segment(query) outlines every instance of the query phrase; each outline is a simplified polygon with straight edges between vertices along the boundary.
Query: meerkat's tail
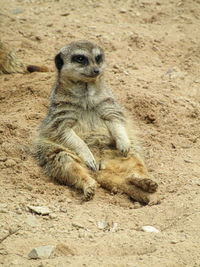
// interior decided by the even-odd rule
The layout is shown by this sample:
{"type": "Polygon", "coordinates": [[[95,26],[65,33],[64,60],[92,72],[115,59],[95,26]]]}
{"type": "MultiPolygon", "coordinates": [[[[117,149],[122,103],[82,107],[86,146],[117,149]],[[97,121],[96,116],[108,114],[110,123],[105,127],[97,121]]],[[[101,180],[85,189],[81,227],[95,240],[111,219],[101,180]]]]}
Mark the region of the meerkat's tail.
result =
{"type": "Polygon", "coordinates": [[[45,66],[40,66],[32,65],[28,65],[27,67],[27,71],[31,73],[34,72],[49,72],[49,68],[45,66]]]}

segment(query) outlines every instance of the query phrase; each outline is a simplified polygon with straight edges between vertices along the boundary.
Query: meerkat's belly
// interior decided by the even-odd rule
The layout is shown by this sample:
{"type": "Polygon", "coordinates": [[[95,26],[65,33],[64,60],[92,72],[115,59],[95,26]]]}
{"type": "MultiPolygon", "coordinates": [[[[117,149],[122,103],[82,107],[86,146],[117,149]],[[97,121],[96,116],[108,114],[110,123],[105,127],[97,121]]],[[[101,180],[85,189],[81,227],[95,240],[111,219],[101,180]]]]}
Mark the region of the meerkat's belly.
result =
{"type": "Polygon", "coordinates": [[[84,112],[80,115],[79,119],[73,129],[78,136],[83,140],[90,146],[94,146],[103,147],[107,145],[111,145],[115,142],[114,141],[107,127],[102,119],[93,111],[86,111],[88,112],[84,112]]]}

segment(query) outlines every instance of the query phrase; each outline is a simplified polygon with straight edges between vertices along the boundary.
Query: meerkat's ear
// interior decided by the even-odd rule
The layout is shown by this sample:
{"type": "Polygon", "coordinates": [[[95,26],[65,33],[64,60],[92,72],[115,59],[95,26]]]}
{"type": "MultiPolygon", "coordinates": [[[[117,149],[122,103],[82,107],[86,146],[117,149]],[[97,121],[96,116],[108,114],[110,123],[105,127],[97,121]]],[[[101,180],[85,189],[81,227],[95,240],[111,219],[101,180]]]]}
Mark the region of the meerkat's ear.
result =
{"type": "Polygon", "coordinates": [[[55,58],[55,64],[58,70],[59,71],[60,71],[64,63],[63,59],[61,57],[61,53],[60,53],[56,55],[55,58]]]}

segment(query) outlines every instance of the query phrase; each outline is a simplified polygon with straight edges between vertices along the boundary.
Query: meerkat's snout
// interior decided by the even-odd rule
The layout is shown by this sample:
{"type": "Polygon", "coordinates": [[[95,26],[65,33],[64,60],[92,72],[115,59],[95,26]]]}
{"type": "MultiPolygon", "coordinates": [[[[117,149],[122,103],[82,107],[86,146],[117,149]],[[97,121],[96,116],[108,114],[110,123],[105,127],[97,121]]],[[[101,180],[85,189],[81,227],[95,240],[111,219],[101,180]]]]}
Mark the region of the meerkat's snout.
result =
{"type": "Polygon", "coordinates": [[[93,70],[94,74],[98,75],[100,72],[98,68],[94,68],[93,70]]]}
{"type": "Polygon", "coordinates": [[[92,75],[97,76],[100,74],[100,70],[98,68],[94,67],[92,71],[92,75]]]}
{"type": "Polygon", "coordinates": [[[92,66],[87,69],[89,70],[85,69],[83,73],[81,73],[82,75],[88,78],[95,78],[101,74],[99,73],[101,73],[99,68],[97,67],[92,67],[92,66]]]}

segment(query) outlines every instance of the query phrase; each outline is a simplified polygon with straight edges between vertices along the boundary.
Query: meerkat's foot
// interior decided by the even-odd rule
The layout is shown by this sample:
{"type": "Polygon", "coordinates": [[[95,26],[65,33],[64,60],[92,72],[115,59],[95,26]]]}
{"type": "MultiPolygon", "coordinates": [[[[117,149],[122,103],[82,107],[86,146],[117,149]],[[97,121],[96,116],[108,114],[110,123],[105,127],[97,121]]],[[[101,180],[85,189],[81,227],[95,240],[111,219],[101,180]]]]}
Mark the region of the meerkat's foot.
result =
{"type": "Polygon", "coordinates": [[[160,196],[156,193],[152,194],[150,194],[148,198],[148,204],[149,206],[156,205],[161,203],[160,196]]]}
{"type": "Polygon", "coordinates": [[[158,204],[160,203],[160,199],[157,193],[154,193],[146,192],[141,188],[132,183],[132,184],[128,182],[129,183],[126,183],[122,184],[122,190],[127,194],[133,199],[137,201],[145,204],[152,205],[158,204]]]}
{"type": "Polygon", "coordinates": [[[148,178],[137,178],[133,176],[129,178],[128,177],[128,181],[132,184],[133,184],[147,192],[152,193],[156,191],[158,187],[158,184],[152,180],[148,178]]]}
{"type": "Polygon", "coordinates": [[[88,184],[84,186],[84,191],[83,189],[84,193],[84,200],[87,201],[91,200],[94,196],[96,188],[96,182],[92,179],[88,184]]]}

